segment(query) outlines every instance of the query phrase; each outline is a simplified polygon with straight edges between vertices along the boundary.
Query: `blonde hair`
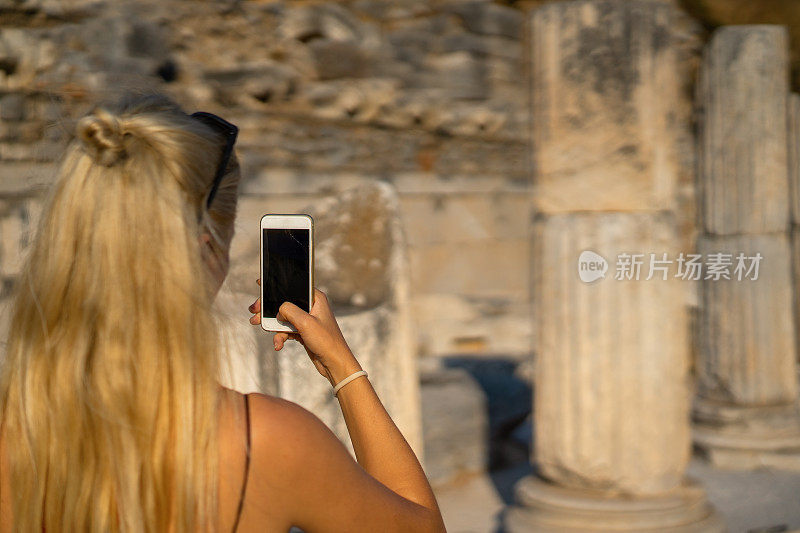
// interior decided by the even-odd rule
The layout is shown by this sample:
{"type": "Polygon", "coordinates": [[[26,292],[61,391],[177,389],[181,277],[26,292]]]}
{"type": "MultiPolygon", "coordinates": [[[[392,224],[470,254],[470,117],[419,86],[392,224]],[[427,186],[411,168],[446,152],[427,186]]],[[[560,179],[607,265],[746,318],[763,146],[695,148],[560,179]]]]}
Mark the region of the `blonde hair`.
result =
{"type": "Polygon", "coordinates": [[[199,236],[205,230],[226,247],[233,232],[240,167],[234,154],[208,212],[204,205],[222,149],[220,134],[186,114],[166,95],[129,95],[116,103],[102,105],[76,123],[76,138],[68,144],[24,267],[15,287],[5,362],[0,370],[0,404],[12,491],[14,528],[23,531],[180,531],[217,529],[217,429],[220,334],[211,310],[213,294],[211,278],[201,259],[199,236]]]}

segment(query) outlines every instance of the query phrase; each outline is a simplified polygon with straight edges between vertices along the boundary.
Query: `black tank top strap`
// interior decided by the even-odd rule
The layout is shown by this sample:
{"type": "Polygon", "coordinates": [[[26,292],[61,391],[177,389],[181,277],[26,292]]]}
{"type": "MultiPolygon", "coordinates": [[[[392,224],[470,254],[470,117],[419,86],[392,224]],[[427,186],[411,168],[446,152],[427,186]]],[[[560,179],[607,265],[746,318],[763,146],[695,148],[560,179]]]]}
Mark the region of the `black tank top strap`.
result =
{"type": "Polygon", "coordinates": [[[245,493],[247,486],[249,474],[249,469],[251,453],[251,434],[250,421],[249,394],[244,394],[245,406],[246,434],[246,459],[244,477],[235,521],[233,527],[233,533],[237,530],[243,508],[245,493]]]}

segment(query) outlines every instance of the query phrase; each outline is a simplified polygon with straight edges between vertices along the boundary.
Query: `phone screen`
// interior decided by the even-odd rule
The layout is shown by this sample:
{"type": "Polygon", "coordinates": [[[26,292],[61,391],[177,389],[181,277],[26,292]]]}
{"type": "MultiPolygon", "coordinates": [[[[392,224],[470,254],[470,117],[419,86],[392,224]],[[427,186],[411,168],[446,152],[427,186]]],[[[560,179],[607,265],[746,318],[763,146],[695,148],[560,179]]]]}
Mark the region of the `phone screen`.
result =
{"type": "Polygon", "coordinates": [[[263,257],[261,281],[263,287],[262,316],[268,318],[275,318],[282,303],[288,300],[307,312],[310,308],[309,296],[310,290],[309,253],[310,229],[262,229],[263,249],[263,257]]]}

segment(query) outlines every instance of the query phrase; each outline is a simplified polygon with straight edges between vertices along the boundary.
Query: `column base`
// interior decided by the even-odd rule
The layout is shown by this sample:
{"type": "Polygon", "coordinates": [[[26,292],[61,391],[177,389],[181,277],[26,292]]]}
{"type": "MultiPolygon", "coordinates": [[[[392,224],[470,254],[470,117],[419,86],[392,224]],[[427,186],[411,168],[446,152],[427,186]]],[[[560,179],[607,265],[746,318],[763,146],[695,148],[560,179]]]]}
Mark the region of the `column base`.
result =
{"type": "Polygon", "coordinates": [[[707,501],[703,489],[689,481],[671,492],[659,496],[635,497],[611,496],[599,491],[564,488],[548,482],[536,476],[529,476],[520,480],[515,488],[517,504],[509,509],[505,516],[505,530],[512,532],[568,533],[573,532],[609,532],[714,533],[725,531],[724,523],[707,501]]]}
{"type": "Polygon", "coordinates": [[[738,469],[752,469],[764,466],[800,471],[800,405],[795,403],[771,406],[743,407],[698,397],[694,402],[692,432],[694,444],[704,453],[712,464],[721,468],[738,469]]]}

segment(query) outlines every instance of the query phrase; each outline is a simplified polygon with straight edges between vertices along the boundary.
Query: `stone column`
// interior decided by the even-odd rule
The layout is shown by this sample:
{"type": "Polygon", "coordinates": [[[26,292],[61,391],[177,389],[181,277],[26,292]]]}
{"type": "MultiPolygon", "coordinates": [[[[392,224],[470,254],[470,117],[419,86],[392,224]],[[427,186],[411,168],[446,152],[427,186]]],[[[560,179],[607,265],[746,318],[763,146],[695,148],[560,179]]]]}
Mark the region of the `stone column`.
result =
{"type": "Polygon", "coordinates": [[[518,503],[507,515],[506,525],[510,531],[721,531],[723,526],[705,498],[704,491],[684,477],[691,450],[689,419],[691,395],[689,386],[688,283],[675,277],[675,262],[682,245],[678,192],[682,172],[686,172],[677,149],[690,128],[680,96],[678,59],[673,34],[678,23],[675,9],[665,2],[607,0],[549,3],[532,14],[532,125],[536,215],[532,238],[532,254],[535,351],[534,372],[534,445],[531,458],[538,473],[520,481],[515,491],[518,503]],[[642,262],[639,272],[624,268],[625,257],[642,262]]]}
{"type": "MultiPolygon", "coordinates": [[[[788,123],[788,170],[790,197],[790,234],[792,259],[793,297],[794,323],[796,335],[800,330],[800,94],[792,93],[789,98],[788,123]]],[[[800,345],[800,337],[796,337],[796,342],[800,345]]],[[[797,361],[800,365],[800,353],[797,361]]]]}
{"type": "Polygon", "coordinates": [[[723,27],[717,31],[706,49],[701,70],[698,97],[702,108],[700,136],[700,181],[704,195],[701,210],[704,234],[698,240],[698,249],[708,261],[712,254],[722,254],[731,261],[729,279],[704,275],[698,329],[698,388],[694,409],[694,441],[715,464],[738,468],[748,468],[766,464],[800,463],[800,418],[798,399],[795,309],[793,305],[790,238],[787,232],[790,222],[789,139],[796,138],[789,121],[788,34],[784,26],[759,25],[723,27]],[[733,275],[739,253],[747,259],[747,268],[760,253],[758,278],[733,275]]]}

